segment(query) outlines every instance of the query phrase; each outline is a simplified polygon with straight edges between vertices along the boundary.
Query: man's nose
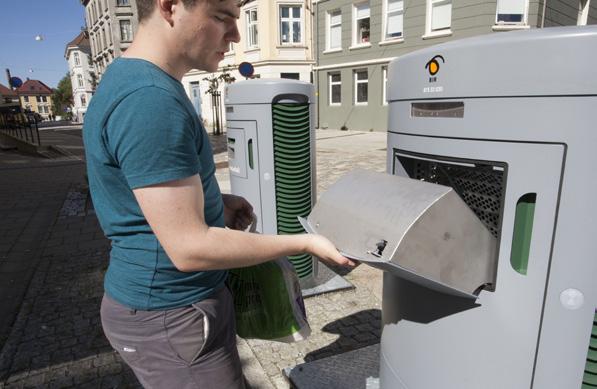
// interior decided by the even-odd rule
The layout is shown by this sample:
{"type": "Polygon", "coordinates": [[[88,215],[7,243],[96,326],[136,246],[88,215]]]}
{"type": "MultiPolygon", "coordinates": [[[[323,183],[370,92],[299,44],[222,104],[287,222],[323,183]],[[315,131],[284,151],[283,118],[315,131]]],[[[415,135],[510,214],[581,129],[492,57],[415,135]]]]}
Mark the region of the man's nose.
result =
{"type": "Polygon", "coordinates": [[[240,33],[238,29],[238,27],[236,21],[232,27],[231,27],[226,35],[226,37],[227,41],[237,43],[241,42],[240,41],[240,33]]]}

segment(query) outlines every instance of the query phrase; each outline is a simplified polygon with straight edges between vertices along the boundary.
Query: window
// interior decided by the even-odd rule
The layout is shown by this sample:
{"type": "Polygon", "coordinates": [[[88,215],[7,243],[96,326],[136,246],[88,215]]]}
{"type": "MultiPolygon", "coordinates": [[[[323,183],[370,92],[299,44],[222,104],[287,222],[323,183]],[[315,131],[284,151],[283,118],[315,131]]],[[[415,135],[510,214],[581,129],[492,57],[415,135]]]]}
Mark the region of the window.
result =
{"type": "Polygon", "coordinates": [[[102,27],[101,32],[101,38],[102,46],[102,50],[106,48],[107,48],[107,42],[106,38],[105,29],[106,28],[102,27]]]}
{"type": "Polygon", "coordinates": [[[77,80],[78,86],[79,88],[83,88],[84,87],[83,78],[81,74],[78,74],[77,76],[77,80]]]}
{"type": "Polygon", "coordinates": [[[386,14],[384,20],[385,25],[384,28],[384,40],[389,40],[399,38],[403,36],[403,0],[387,0],[384,2],[385,10],[386,14]]]}
{"type": "Polygon", "coordinates": [[[354,17],[353,30],[353,45],[367,44],[370,40],[370,10],[369,3],[362,3],[360,4],[354,5],[353,12],[354,17]]]}
{"type": "Polygon", "coordinates": [[[386,105],[388,104],[387,99],[387,66],[383,66],[382,69],[382,105],[386,105]]]}
{"type": "Polygon", "coordinates": [[[130,5],[130,1],[128,0],[117,0],[117,4],[115,5],[120,6],[128,6],[130,5]]]}
{"type": "Polygon", "coordinates": [[[439,32],[449,32],[451,24],[451,16],[452,4],[451,0],[428,0],[427,25],[427,34],[431,34],[439,32]]]}
{"type": "Polygon", "coordinates": [[[327,40],[328,38],[327,48],[328,50],[339,49],[341,48],[341,24],[342,18],[340,10],[336,10],[328,13],[328,29],[327,40]]]}
{"type": "Polygon", "coordinates": [[[301,43],[301,6],[296,6],[282,5],[280,8],[280,44],[292,44],[301,43]]]}
{"type": "Polygon", "coordinates": [[[253,8],[245,12],[246,17],[247,35],[247,48],[249,49],[258,48],[258,26],[257,9],[253,8]]]}
{"type": "Polygon", "coordinates": [[[86,97],[85,95],[81,95],[80,97],[81,105],[82,107],[86,107],[87,102],[86,101],[86,97]]]}
{"type": "Polygon", "coordinates": [[[79,66],[80,64],[80,57],[78,52],[74,52],[73,57],[74,55],[74,62],[75,66],[79,66]]]}
{"type": "Polygon", "coordinates": [[[526,24],[525,16],[527,5],[527,0],[497,0],[496,24],[526,24]]]}
{"type": "Polygon", "coordinates": [[[368,101],[368,70],[357,70],[354,72],[355,96],[355,105],[366,105],[368,101]]]}
{"type": "Polygon", "coordinates": [[[329,105],[341,105],[341,73],[328,73],[329,93],[329,105]]]}
{"type": "Polygon", "coordinates": [[[133,37],[132,31],[131,24],[130,20],[120,20],[120,28],[121,40],[126,42],[128,41],[132,41],[133,37]]]}
{"type": "Polygon", "coordinates": [[[38,103],[47,102],[47,97],[45,96],[36,96],[36,100],[38,103]]]}
{"type": "Polygon", "coordinates": [[[280,78],[287,79],[300,80],[300,74],[298,73],[280,73],[280,78]]]}

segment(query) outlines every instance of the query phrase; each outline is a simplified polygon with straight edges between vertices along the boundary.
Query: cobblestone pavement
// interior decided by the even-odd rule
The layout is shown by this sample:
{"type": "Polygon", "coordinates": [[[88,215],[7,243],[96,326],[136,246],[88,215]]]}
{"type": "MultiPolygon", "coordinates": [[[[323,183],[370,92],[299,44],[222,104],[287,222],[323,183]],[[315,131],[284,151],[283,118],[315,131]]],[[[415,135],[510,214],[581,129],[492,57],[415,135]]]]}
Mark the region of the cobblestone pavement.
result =
{"type": "MultiPolygon", "coordinates": [[[[51,388],[139,388],[136,378],[110,347],[103,335],[99,321],[99,306],[102,294],[102,281],[107,262],[109,244],[99,228],[94,212],[89,207],[84,179],[84,166],[81,161],[66,162],[41,160],[21,156],[13,152],[0,151],[0,216],[4,222],[0,231],[0,333],[0,388],[46,387],[51,388]],[[15,321],[7,319],[10,312],[18,313],[15,321]],[[10,288],[21,291],[5,295],[10,288]],[[20,264],[16,271],[13,263],[20,264]],[[7,289],[7,280],[12,280],[7,289]]],[[[357,287],[352,290],[311,297],[306,300],[306,307],[313,333],[307,341],[291,344],[239,339],[239,347],[248,380],[254,388],[287,388],[288,384],[281,374],[282,368],[378,343],[380,334],[380,272],[360,266],[344,276],[357,287]]],[[[385,137],[375,134],[326,130],[318,132],[317,153],[318,187],[319,194],[342,174],[356,167],[361,167],[381,171],[385,169],[385,137]]],[[[224,178],[227,167],[224,136],[212,138],[219,174],[224,178]]],[[[77,155],[79,151],[71,136],[67,142],[77,155]]]]}

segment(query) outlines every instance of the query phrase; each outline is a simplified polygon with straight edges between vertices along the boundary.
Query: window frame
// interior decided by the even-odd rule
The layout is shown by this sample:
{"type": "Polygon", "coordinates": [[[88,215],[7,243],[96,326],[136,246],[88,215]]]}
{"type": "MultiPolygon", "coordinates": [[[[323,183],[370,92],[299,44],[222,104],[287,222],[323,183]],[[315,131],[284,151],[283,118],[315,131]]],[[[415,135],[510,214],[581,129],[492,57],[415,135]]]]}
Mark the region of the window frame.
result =
{"type": "Polygon", "coordinates": [[[353,72],[354,94],[353,104],[356,106],[367,106],[369,99],[368,87],[369,81],[369,72],[367,68],[362,68],[358,69],[354,69],[353,72]],[[358,102],[358,88],[359,84],[367,84],[366,102],[358,102]],[[358,80],[358,74],[364,72],[367,74],[367,78],[365,81],[361,80],[358,80]]]}
{"type": "Polygon", "coordinates": [[[326,52],[341,51],[342,49],[342,12],[340,8],[336,8],[338,9],[331,10],[326,13],[326,26],[327,24],[326,33],[326,52]],[[338,46],[334,47],[331,46],[332,42],[332,28],[339,28],[340,32],[338,46]],[[339,22],[333,25],[332,24],[332,18],[335,14],[339,15],[339,22]]]}
{"type": "Polygon", "coordinates": [[[74,66],[79,66],[81,65],[79,52],[75,51],[74,53],[73,51],[73,58],[74,66]]]}
{"type": "Polygon", "coordinates": [[[121,7],[130,6],[130,0],[116,0],[116,5],[117,7],[121,7]]]}
{"type": "Polygon", "coordinates": [[[77,80],[78,88],[84,88],[84,83],[83,76],[81,74],[77,74],[77,80]]]}
{"type": "Polygon", "coordinates": [[[120,19],[119,22],[120,34],[121,42],[132,42],[133,38],[132,23],[130,19],[120,19]],[[128,23],[127,35],[128,34],[130,34],[129,39],[123,39],[125,38],[123,32],[123,23],[128,23]]]}
{"type": "Polygon", "coordinates": [[[278,27],[279,31],[278,38],[280,46],[294,46],[303,45],[304,39],[304,16],[303,5],[299,3],[277,3],[278,7],[278,27]],[[289,37],[293,37],[294,30],[293,23],[298,20],[299,26],[299,34],[300,40],[297,42],[283,42],[282,37],[282,24],[285,22],[289,23],[289,37]],[[282,16],[282,7],[289,7],[289,18],[283,18],[282,16]],[[292,17],[292,8],[299,8],[299,16],[297,20],[293,15],[292,17]]]}
{"type": "Polygon", "coordinates": [[[382,38],[381,42],[390,42],[399,41],[404,39],[404,0],[400,0],[402,4],[402,8],[399,10],[392,11],[392,14],[399,14],[402,19],[402,28],[400,32],[400,36],[392,37],[388,37],[388,29],[390,13],[389,8],[389,0],[383,0],[382,19],[382,32],[381,36],[382,38]]]}
{"type": "Polygon", "coordinates": [[[259,17],[258,10],[257,6],[253,6],[253,7],[245,9],[244,14],[245,12],[246,35],[247,33],[246,48],[248,50],[259,49],[259,31],[258,25],[259,17]],[[251,36],[252,38],[251,29],[253,26],[255,30],[256,42],[251,43],[251,36]],[[250,16],[251,12],[255,12],[255,19],[253,22],[250,20],[250,16]]]}
{"type": "Polygon", "coordinates": [[[578,14],[577,23],[578,26],[582,26],[587,25],[588,21],[588,17],[590,9],[590,0],[584,0],[584,4],[583,5],[583,0],[579,0],[579,10],[578,14]]]}
{"type": "Polygon", "coordinates": [[[495,24],[497,26],[502,26],[506,27],[513,26],[511,27],[522,26],[528,26],[528,20],[529,0],[518,0],[524,2],[523,7],[523,12],[521,15],[521,22],[499,21],[500,0],[496,0],[495,24]]]}
{"type": "Polygon", "coordinates": [[[381,66],[382,72],[382,106],[386,106],[388,105],[387,96],[387,82],[388,66],[386,65],[381,66]]]}
{"type": "Polygon", "coordinates": [[[426,25],[425,30],[426,32],[424,38],[435,37],[447,36],[452,34],[451,28],[452,24],[452,14],[453,0],[426,0],[426,25]],[[433,24],[433,13],[434,7],[441,6],[441,5],[450,4],[450,23],[448,27],[437,29],[433,29],[432,22],[433,24]]]}
{"type": "Polygon", "coordinates": [[[340,71],[333,71],[327,73],[328,77],[328,105],[331,106],[341,106],[342,104],[342,75],[340,71]],[[340,89],[339,102],[334,102],[332,101],[333,95],[332,90],[333,86],[339,86],[340,89]],[[340,77],[339,81],[334,81],[333,82],[332,77],[337,75],[340,77]]]}
{"type": "Polygon", "coordinates": [[[367,47],[371,45],[371,5],[369,1],[364,1],[362,2],[354,3],[352,7],[352,47],[367,47]],[[369,19],[369,36],[367,41],[363,42],[358,40],[358,33],[357,29],[358,25],[358,21],[362,19],[369,19]],[[368,16],[359,18],[357,16],[359,6],[365,4],[368,6],[368,16]]]}

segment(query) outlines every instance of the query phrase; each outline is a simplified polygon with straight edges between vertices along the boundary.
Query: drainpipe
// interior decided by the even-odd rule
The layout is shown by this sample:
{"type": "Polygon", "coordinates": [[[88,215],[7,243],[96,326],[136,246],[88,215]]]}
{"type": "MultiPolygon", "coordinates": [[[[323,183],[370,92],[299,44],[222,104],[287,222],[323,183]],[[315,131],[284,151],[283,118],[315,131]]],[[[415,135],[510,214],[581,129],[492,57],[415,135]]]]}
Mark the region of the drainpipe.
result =
{"type": "MultiPolygon", "coordinates": [[[[319,66],[319,55],[318,34],[319,30],[318,17],[318,9],[319,1],[314,3],[313,15],[312,19],[314,24],[315,34],[312,39],[315,43],[314,45],[315,49],[314,53],[315,53],[314,57],[315,61],[315,67],[319,66]]],[[[316,114],[316,128],[320,128],[319,103],[320,105],[319,80],[319,70],[314,69],[313,72],[314,83],[315,87],[316,99],[315,116],[316,114]]]]}
{"type": "Polygon", "coordinates": [[[541,28],[544,28],[545,14],[546,10],[546,6],[547,0],[543,0],[543,8],[542,15],[541,28]]]}

